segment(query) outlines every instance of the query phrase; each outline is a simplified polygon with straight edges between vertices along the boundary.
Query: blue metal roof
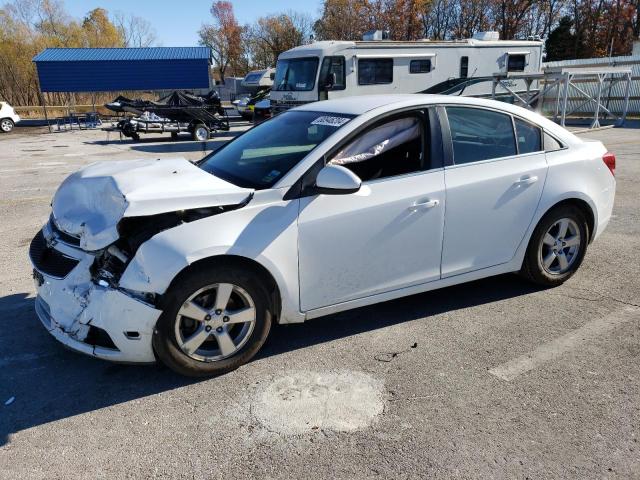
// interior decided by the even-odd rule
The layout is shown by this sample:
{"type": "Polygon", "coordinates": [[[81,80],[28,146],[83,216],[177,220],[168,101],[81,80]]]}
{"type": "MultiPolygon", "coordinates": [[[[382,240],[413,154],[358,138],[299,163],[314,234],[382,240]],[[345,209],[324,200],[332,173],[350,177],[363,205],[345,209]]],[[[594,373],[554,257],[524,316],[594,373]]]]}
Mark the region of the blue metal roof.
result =
{"type": "Polygon", "coordinates": [[[140,90],[169,90],[210,88],[210,49],[206,47],[155,47],[151,48],[49,48],[34,57],[40,85],[41,92],[110,92],[140,90]]]}
{"type": "Polygon", "coordinates": [[[36,55],[33,59],[34,62],[57,62],[80,61],[129,61],[152,60],[179,60],[210,59],[211,53],[209,47],[149,47],[147,48],[48,48],[36,55]]]}

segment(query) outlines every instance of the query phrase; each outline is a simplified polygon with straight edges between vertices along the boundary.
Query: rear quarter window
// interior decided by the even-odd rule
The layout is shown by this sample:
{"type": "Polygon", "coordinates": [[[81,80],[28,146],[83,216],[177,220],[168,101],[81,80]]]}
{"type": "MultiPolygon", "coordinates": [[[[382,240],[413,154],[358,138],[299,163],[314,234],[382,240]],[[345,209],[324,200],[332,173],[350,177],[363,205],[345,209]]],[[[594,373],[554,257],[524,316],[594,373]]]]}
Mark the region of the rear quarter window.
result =
{"type": "Polygon", "coordinates": [[[548,152],[560,150],[564,148],[563,144],[560,143],[556,138],[545,132],[544,135],[544,150],[548,152]]]}

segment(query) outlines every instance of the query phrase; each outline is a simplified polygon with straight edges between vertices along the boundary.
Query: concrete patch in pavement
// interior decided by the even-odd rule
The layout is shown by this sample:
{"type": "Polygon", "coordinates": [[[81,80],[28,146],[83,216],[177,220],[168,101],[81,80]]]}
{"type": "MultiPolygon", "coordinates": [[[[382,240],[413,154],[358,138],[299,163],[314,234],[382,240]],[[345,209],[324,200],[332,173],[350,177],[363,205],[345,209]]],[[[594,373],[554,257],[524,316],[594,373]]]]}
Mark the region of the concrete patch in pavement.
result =
{"type": "Polygon", "coordinates": [[[308,371],[296,371],[275,379],[257,394],[252,410],[255,417],[268,430],[284,435],[307,433],[317,430],[329,430],[339,432],[349,432],[364,428],[372,424],[376,417],[383,412],[385,401],[385,390],[382,382],[369,375],[355,371],[324,372],[308,371]]]}

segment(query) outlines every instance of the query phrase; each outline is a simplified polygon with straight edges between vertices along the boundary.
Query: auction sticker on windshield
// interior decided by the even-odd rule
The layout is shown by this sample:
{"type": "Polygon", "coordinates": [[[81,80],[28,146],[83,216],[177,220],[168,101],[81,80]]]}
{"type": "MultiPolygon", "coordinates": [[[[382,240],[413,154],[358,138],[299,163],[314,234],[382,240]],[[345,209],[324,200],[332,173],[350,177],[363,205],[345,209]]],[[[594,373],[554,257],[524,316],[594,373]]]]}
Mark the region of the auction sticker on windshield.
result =
{"type": "Polygon", "coordinates": [[[324,125],[328,126],[339,127],[343,125],[348,122],[350,118],[331,116],[321,116],[311,122],[311,124],[316,125],[324,125]]]}

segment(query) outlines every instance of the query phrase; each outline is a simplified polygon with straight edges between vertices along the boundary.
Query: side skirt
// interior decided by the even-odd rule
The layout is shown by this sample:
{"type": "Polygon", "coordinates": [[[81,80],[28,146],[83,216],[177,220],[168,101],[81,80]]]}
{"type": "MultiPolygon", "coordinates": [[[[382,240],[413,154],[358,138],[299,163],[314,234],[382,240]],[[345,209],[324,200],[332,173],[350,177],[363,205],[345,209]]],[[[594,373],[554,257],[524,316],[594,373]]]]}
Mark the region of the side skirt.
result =
{"type": "Polygon", "coordinates": [[[429,282],[365,297],[307,311],[305,315],[305,320],[316,318],[335,313],[408,296],[485,278],[506,273],[514,272],[520,269],[519,263],[511,261],[510,262],[482,269],[429,282]]]}

